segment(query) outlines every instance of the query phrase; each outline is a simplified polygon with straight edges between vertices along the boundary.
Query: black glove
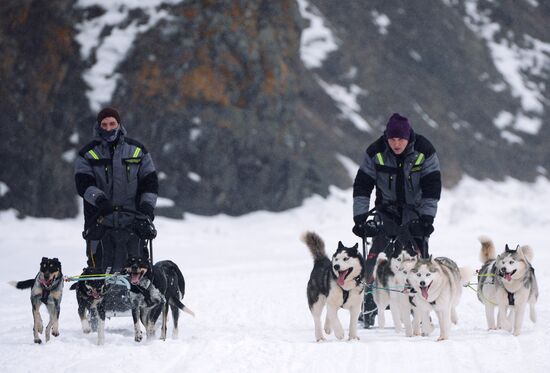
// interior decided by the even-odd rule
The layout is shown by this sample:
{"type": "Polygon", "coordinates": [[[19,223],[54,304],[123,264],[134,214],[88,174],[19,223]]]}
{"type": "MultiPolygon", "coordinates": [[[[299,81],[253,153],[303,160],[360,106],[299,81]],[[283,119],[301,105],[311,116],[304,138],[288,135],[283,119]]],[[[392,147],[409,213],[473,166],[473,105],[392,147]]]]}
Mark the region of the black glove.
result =
{"type": "Polygon", "coordinates": [[[352,228],[352,232],[357,236],[362,238],[367,237],[373,237],[377,235],[379,230],[376,224],[373,220],[369,220],[361,223],[356,223],[354,227],[352,228]]]}
{"type": "Polygon", "coordinates": [[[154,219],[154,208],[149,203],[143,202],[139,205],[138,211],[148,216],[151,220],[152,222],[154,219]]]}
{"type": "Polygon", "coordinates": [[[139,238],[151,240],[155,238],[157,234],[157,232],[151,220],[143,217],[141,218],[137,217],[134,221],[134,230],[139,238]]]}
{"type": "Polygon", "coordinates": [[[434,230],[433,225],[434,217],[427,215],[421,215],[419,219],[414,220],[409,223],[409,231],[413,237],[426,237],[430,235],[434,230]]]}
{"type": "Polygon", "coordinates": [[[96,198],[95,204],[98,209],[98,212],[100,216],[104,216],[108,215],[112,213],[114,209],[112,204],[110,200],[108,200],[105,196],[101,195],[96,198]]]}

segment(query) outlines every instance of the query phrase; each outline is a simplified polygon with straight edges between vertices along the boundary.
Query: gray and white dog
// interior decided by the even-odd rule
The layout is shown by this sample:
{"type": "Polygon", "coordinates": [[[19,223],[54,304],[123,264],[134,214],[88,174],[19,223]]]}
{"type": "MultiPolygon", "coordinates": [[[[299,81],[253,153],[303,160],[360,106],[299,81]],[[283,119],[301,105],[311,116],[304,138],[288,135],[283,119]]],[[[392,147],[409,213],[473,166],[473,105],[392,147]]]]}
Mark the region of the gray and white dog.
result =
{"type": "Polygon", "coordinates": [[[349,248],[339,242],[338,247],[331,260],[326,255],[324,242],[319,235],[313,232],[307,232],[302,235],[302,240],[308,247],[314,259],[314,266],[307,287],[307,295],[309,307],[312,314],[315,326],[315,337],[317,341],[325,340],[321,325],[321,314],[326,304],[327,310],[324,330],[329,335],[333,329],[335,336],[339,339],[344,339],[344,331],[336,313],[341,308],[348,309],[350,313],[349,340],[358,339],[357,330],[357,322],[361,311],[364,289],[364,259],[357,249],[359,244],[349,248]]]}
{"type": "Polygon", "coordinates": [[[30,297],[34,322],[33,331],[35,343],[41,343],[40,335],[43,331],[43,322],[39,310],[42,303],[46,305],[50,318],[45,331],[45,338],[47,343],[50,338],[50,333],[57,337],[59,334],[59,323],[60,305],[62,298],[62,293],[64,284],[60,261],[56,258],[51,258],[43,257],[40,264],[40,270],[34,279],[17,282],[13,281],[9,283],[19,289],[24,289],[31,288],[31,297],[30,297]]]}
{"type": "Polygon", "coordinates": [[[455,262],[448,258],[444,257],[433,258],[431,255],[429,258],[418,258],[408,275],[408,280],[414,292],[415,314],[415,318],[422,320],[423,332],[426,336],[431,331],[424,328],[425,320],[429,320],[429,314],[432,309],[437,313],[440,329],[440,334],[438,341],[449,339],[450,323],[456,324],[458,320],[456,308],[460,300],[463,285],[467,283],[472,273],[471,271],[465,268],[459,268],[455,262]]]}
{"type": "Polygon", "coordinates": [[[516,336],[521,334],[522,326],[526,305],[530,304],[530,319],[536,323],[536,315],[535,306],[538,296],[538,288],[534,270],[531,264],[533,257],[533,251],[530,246],[525,245],[512,250],[506,244],[504,252],[497,256],[495,246],[490,238],[483,236],[479,238],[481,245],[480,259],[484,263],[478,274],[478,298],[485,306],[486,317],[489,330],[502,328],[511,332],[516,336]],[[498,307],[498,319],[495,326],[494,309],[498,307]]]}
{"type": "Polygon", "coordinates": [[[376,265],[374,269],[374,280],[375,290],[373,293],[373,297],[378,309],[378,324],[380,328],[384,328],[385,324],[385,318],[384,311],[389,304],[395,330],[399,333],[402,331],[404,324],[406,337],[411,337],[413,333],[412,325],[410,316],[411,312],[411,305],[407,289],[407,273],[414,264],[415,257],[409,254],[406,250],[402,251],[393,255],[388,259],[385,253],[378,254],[376,265]]]}

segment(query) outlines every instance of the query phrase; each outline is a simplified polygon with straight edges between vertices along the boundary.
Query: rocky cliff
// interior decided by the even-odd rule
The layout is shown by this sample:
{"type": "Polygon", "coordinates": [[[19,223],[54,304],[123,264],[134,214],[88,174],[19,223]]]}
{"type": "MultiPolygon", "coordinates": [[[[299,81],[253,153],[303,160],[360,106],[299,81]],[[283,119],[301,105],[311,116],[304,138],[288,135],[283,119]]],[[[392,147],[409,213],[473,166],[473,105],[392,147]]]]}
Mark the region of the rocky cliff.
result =
{"type": "Polygon", "coordinates": [[[157,0],[141,5],[131,1],[33,1],[5,0],[0,7],[0,114],[0,159],[4,160],[0,173],[0,209],[15,208],[22,215],[62,217],[75,216],[78,207],[71,164],[77,149],[89,140],[96,110],[107,104],[119,108],[127,130],[149,148],[161,176],[160,195],[174,202],[158,212],[179,218],[184,211],[208,215],[220,212],[235,215],[261,209],[279,211],[295,206],[312,194],[328,195],[329,186],[351,187],[347,159],[359,163],[366,146],[381,134],[386,120],[395,110],[409,117],[416,131],[427,135],[435,145],[442,161],[444,185],[451,186],[465,174],[478,178],[504,179],[507,175],[527,181],[548,172],[550,159],[545,142],[549,139],[550,29],[550,4],[540,1],[445,0],[432,2],[399,0],[338,2],[327,0],[186,1],[157,0]]]}

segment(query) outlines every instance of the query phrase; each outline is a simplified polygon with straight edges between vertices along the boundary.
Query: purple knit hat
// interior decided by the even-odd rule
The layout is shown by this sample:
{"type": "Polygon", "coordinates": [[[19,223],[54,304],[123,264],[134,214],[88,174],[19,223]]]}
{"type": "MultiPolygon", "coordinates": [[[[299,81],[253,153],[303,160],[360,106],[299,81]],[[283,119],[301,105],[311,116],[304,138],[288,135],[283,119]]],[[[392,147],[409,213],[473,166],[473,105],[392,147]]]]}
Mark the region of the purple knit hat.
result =
{"type": "Polygon", "coordinates": [[[394,113],[390,118],[386,126],[386,130],[385,132],[388,139],[392,138],[396,138],[409,139],[411,132],[411,127],[407,118],[402,116],[398,113],[394,113]]]}

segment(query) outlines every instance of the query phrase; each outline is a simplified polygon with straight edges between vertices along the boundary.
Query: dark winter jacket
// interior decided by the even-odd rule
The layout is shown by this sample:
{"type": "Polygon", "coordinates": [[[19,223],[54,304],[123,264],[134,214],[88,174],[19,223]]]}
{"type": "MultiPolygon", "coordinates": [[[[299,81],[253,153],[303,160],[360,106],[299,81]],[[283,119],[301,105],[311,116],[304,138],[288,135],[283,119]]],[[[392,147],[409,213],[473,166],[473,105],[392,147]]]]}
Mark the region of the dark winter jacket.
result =
{"type": "MultiPolygon", "coordinates": [[[[98,136],[98,124],[94,129],[94,139],[80,150],[75,162],[75,180],[78,193],[84,200],[85,229],[91,223],[90,219],[97,214],[96,200],[105,196],[111,202],[113,206],[126,208],[134,210],[138,210],[142,204],[148,204],[151,211],[155,207],[158,193],[158,180],[156,171],[150,155],[142,144],[126,136],[126,131],[122,124],[118,139],[111,145],[98,136]]],[[[113,219],[112,215],[109,219],[113,219]]]]}
{"type": "Polygon", "coordinates": [[[368,212],[371,193],[376,186],[375,206],[391,205],[398,206],[402,215],[402,224],[419,217],[411,209],[416,210],[419,215],[424,215],[435,217],[441,192],[441,178],[439,161],[434,146],[424,137],[412,132],[409,143],[403,153],[398,156],[394,154],[389,145],[385,136],[382,136],[367,148],[365,157],[356,176],[353,189],[353,210],[354,220],[358,223],[358,217],[368,212]]]}

